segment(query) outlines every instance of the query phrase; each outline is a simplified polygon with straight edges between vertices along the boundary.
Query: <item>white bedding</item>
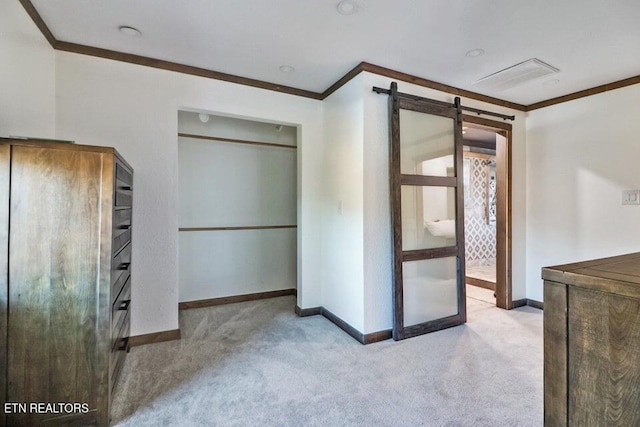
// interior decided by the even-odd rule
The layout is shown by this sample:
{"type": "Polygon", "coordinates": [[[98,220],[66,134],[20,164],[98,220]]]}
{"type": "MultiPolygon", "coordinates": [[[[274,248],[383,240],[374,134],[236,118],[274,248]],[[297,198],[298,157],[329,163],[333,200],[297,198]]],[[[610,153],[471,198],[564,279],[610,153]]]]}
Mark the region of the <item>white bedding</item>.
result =
{"type": "Polygon", "coordinates": [[[455,239],[455,220],[438,220],[436,221],[425,221],[425,226],[431,235],[438,237],[442,237],[450,239],[455,239]]]}

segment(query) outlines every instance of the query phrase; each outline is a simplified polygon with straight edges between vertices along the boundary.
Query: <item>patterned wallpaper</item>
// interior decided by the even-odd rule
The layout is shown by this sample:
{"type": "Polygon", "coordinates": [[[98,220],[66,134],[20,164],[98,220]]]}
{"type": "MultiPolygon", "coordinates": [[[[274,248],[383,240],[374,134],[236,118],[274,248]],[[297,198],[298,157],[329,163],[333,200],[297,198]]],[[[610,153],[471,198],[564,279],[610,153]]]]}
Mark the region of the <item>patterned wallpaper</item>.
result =
{"type": "Polygon", "coordinates": [[[495,156],[485,156],[488,158],[480,158],[464,153],[465,164],[465,225],[466,263],[470,266],[494,264],[496,255],[496,232],[495,215],[491,215],[495,210],[495,156]],[[487,210],[487,191],[490,191],[489,198],[493,200],[493,209],[487,210]],[[493,185],[489,185],[491,176],[493,185]],[[488,211],[491,217],[487,219],[488,211]],[[492,160],[491,164],[486,164],[492,160]],[[468,169],[468,179],[466,174],[468,169]]]}

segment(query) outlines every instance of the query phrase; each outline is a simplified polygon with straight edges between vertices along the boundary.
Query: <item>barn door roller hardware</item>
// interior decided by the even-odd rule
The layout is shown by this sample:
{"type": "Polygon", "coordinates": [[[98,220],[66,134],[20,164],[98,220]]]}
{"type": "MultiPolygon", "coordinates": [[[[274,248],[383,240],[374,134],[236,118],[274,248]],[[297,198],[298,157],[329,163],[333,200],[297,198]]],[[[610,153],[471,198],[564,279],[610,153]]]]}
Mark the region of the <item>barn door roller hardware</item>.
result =
{"type": "MultiPolygon", "coordinates": [[[[478,115],[485,115],[502,118],[504,120],[515,120],[515,115],[506,115],[480,109],[470,107],[460,106],[461,110],[470,112],[475,113],[478,115]]],[[[414,95],[402,93],[397,93],[402,97],[418,101],[422,101],[444,106],[456,108],[456,104],[449,103],[421,97],[414,95]]],[[[373,91],[379,94],[385,94],[389,95],[392,93],[390,89],[379,88],[374,86],[373,91]]]]}

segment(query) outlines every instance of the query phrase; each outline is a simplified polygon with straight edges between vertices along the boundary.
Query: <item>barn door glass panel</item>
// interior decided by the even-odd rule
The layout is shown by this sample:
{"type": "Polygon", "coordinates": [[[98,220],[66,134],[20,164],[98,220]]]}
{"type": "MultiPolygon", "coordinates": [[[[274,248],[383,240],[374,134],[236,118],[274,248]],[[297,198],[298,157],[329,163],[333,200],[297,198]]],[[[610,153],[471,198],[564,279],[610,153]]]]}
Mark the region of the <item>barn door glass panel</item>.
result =
{"type": "Polygon", "coordinates": [[[394,256],[394,339],[403,339],[461,324],[466,321],[464,278],[464,232],[461,110],[458,100],[453,104],[402,94],[393,85],[390,94],[391,144],[391,196],[394,256]]]}

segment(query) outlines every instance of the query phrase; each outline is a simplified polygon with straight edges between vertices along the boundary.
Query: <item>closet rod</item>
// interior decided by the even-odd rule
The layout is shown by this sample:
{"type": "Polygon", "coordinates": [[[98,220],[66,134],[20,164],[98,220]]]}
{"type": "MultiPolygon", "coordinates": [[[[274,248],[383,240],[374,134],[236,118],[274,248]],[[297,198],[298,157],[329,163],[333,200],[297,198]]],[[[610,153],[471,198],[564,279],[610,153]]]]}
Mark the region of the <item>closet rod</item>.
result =
{"type": "Polygon", "coordinates": [[[178,230],[182,232],[203,231],[224,231],[247,230],[275,229],[297,228],[297,225],[268,225],[266,226],[248,226],[226,227],[182,227],[178,230]]]}
{"type": "Polygon", "coordinates": [[[242,144],[262,146],[275,147],[282,148],[297,149],[297,146],[282,144],[261,142],[257,141],[253,141],[237,139],[226,138],[209,136],[192,134],[182,133],[178,133],[179,137],[191,138],[209,140],[242,144]]]}
{"type": "MultiPolygon", "coordinates": [[[[479,115],[485,115],[497,117],[501,118],[504,120],[515,120],[515,115],[506,115],[489,111],[474,108],[470,107],[461,106],[462,110],[473,112],[479,115]]],[[[414,95],[402,93],[398,92],[398,95],[402,97],[418,101],[423,101],[435,104],[444,106],[453,107],[453,104],[441,101],[434,100],[414,95]]],[[[385,89],[373,86],[373,91],[379,94],[386,94],[388,95],[392,92],[388,89],[385,89]]]]}

